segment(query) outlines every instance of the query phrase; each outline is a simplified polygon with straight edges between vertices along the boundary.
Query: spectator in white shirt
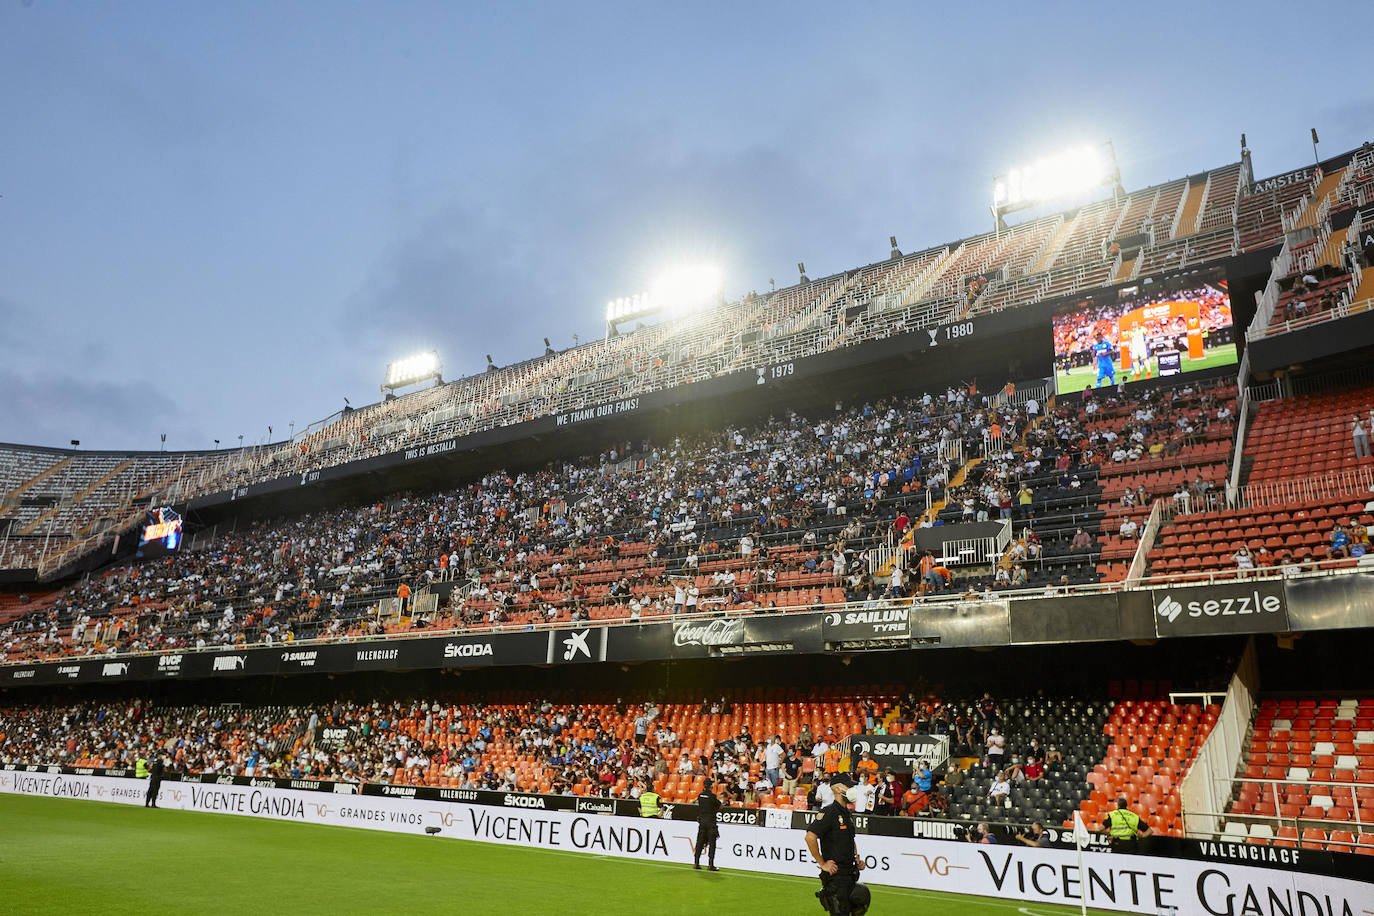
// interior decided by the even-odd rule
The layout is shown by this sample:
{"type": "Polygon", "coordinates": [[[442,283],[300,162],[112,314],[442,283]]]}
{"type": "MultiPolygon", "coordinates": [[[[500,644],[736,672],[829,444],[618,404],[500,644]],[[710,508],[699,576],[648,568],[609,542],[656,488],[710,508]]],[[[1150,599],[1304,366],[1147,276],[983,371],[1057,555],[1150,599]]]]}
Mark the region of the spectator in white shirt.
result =
{"type": "Polygon", "coordinates": [[[989,790],[989,797],[990,801],[995,804],[1001,804],[1005,800],[1009,798],[1011,786],[1004,771],[999,771],[994,780],[989,790]]]}
{"type": "Polygon", "coordinates": [[[987,757],[994,766],[1000,766],[1005,754],[1005,739],[997,727],[992,727],[985,741],[987,757]]]}
{"type": "Polygon", "coordinates": [[[873,810],[876,794],[876,787],[870,783],[867,775],[861,774],[858,778],[858,784],[849,790],[850,796],[854,801],[854,813],[868,813],[873,810]]]}
{"type": "Polygon", "coordinates": [[[775,735],[764,751],[765,774],[770,786],[775,787],[781,784],[781,766],[785,751],[780,736],[775,735]]]}

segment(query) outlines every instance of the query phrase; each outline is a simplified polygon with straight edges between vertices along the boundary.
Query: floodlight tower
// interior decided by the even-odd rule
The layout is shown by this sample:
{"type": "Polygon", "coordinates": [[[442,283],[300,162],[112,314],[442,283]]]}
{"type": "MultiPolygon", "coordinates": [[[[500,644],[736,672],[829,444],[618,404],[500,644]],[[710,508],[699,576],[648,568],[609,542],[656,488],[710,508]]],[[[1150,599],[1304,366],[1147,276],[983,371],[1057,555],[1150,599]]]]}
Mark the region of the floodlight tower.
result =
{"type": "Polygon", "coordinates": [[[432,378],[437,380],[437,384],[442,385],[442,364],[436,351],[432,350],[394,361],[387,365],[385,379],[379,389],[389,397],[394,397],[397,390],[432,378]]]}
{"type": "Polygon", "coordinates": [[[673,317],[720,306],[723,302],[723,278],[720,269],[713,264],[699,263],[684,263],[666,270],[656,281],[649,291],[608,301],[605,314],[607,340],[615,333],[619,324],[639,318],[657,314],[673,317]]]}
{"type": "Polygon", "coordinates": [[[1004,218],[1007,214],[1085,193],[1101,187],[1110,186],[1115,197],[1123,196],[1124,192],[1112,142],[1108,140],[1100,144],[1071,149],[1009,171],[994,178],[992,211],[997,234],[1007,228],[1004,218]]]}

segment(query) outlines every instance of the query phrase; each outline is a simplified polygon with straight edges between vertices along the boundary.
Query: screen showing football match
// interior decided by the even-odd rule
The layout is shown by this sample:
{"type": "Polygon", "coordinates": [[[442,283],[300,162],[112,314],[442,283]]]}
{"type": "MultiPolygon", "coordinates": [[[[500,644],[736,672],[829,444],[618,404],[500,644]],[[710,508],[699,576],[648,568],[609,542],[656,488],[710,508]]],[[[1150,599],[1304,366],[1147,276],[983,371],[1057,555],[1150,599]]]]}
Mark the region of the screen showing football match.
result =
{"type": "Polygon", "coordinates": [[[1218,272],[1210,278],[1153,279],[1066,305],[1052,317],[1056,389],[1060,394],[1079,392],[1088,387],[1105,388],[1232,364],[1238,361],[1231,304],[1224,274],[1218,272]]]}
{"type": "Polygon", "coordinates": [[[180,515],[172,508],[164,508],[149,509],[140,537],[138,555],[146,557],[159,555],[174,551],[181,545],[183,530],[183,524],[180,515]]]}

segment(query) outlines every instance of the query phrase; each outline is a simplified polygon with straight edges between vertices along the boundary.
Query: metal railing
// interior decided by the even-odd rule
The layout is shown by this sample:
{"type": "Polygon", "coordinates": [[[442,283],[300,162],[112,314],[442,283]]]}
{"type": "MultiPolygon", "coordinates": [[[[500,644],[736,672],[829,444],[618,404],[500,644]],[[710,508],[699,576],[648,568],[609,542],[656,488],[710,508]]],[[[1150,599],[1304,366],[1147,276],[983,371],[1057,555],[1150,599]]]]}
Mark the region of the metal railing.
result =
{"type": "Polygon", "coordinates": [[[971,565],[996,562],[1003,555],[1011,540],[1011,520],[1002,519],[1000,532],[994,536],[948,540],[943,543],[941,562],[948,566],[961,565],[971,565]]]}
{"type": "Polygon", "coordinates": [[[1355,836],[1355,842],[1321,839],[1324,846],[1352,847],[1347,852],[1360,844],[1361,835],[1374,835],[1374,825],[1365,820],[1360,807],[1359,790],[1374,788],[1374,782],[1321,781],[1317,785],[1328,791],[1314,797],[1329,800],[1332,804],[1311,804],[1312,794],[1308,795],[1309,805],[1300,807],[1320,807],[1324,814],[1334,808],[1349,812],[1349,818],[1307,817],[1301,814],[1285,816],[1281,813],[1284,807],[1291,807],[1284,800],[1279,788],[1286,786],[1300,787],[1309,793],[1313,786],[1313,779],[1286,779],[1278,780],[1231,775],[1225,781],[1225,800],[1220,804],[1204,809],[1181,812],[1185,833],[1192,837],[1206,836],[1233,842],[1252,842],[1258,839],[1273,843],[1283,827],[1291,827],[1297,835],[1287,841],[1297,844],[1303,843],[1302,834],[1307,829],[1348,832],[1355,836]],[[1233,786],[1250,783],[1267,791],[1266,803],[1272,801],[1276,814],[1237,813],[1224,811],[1233,786]],[[1219,821],[1246,827],[1245,831],[1223,829],[1218,832],[1219,821]],[[1189,826],[1189,818],[1203,827],[1189,826]],[[1266,831],[1255,831],[1256,826],[1266,826],[1266,831]]]}
{"type": "Polygon", "coordinates": [[[1248,350],[1241,360],[1240,373],[1239,394],[1236,413],[1237,425],[1231,451],[1232,457],[1226,488],[1227,500],[1234,502],[1238,495],[1243,464],[1243,455],[1245,440],[1252,414],[1258,409],[1252,402],[1251,388],[1243,383],[1249,371],[1248,350]]]}
{"type": "Polygon", "coordinates": [[[1139,583],[1144,577],[1148,567],[1148,558],[1160,530],[1163,515],[1162,511],[1163,501],[1158,499],[1153,502],[1149,517],[1140,534],[1139,541],[1125,580],[1129,584],[1139,583]]]}
{"type": "MultiPolygon", "coordinates": [[[[1059,586],[1049,585],[1018,589],[998,589],[991,594],[998,601],[1047,600],[1065,596],[1101,594],[1167,587],[1177,584],[1197,585],[1260,579],[1300,580],[1367,573],[1374,567],[1354,567],[1347,561],[1307,562],[1303,564],[1242,570],[1235,569],[1152,575],[1130,586],[1123,582],[1059,586]]],[[[908,607],[916,611],[929,605],[958,605],[967,599],[962,594],[944,593],[897,599],[801,604],[778,604],[766,608],[731,608],[720,606],[693,615],[645,614],[641,622],[769,616],[768,611],[803,612],[908,607]]],[[[592,627],[630,624],[628,617],[571,623],[565,619],[542,622],[425,628],[421,630],[375,634],[314,637],[294,640],[291,645],[307,645],[509,632],[567,629],[570,625],[592,627]]],[[[226,644],[209,644],[203,647],[186,646],[159,650],[137,650],[116,655],[161,655],[171,653],[224,651],[226,644]]],[[[73,657],[67,654],[39,653],[25,657],[0,660],[0,666],[24,665],[73,657]]],[[[255,642],[233,643],[233,648],[281,647],[282,643],[255,642]]],[[[993,546],[985,548],[997,556],[994,537],[993,546]]],[[[376,605],[376,598],[364,604],[376,605]]],[[[986,597],[979,592],[977,601],[986,597]]]]}
{"type": "Polygon", "coordinates": [[[1374,308],[1374,298],[1365,299],[1358,302],[1349,302],[1344,299],[1334,307],[1298,318],[1280,321],[1270,321],[1266,324],[1257,328],[1253,327],[1246,332],[1247,341],[1253,341],[1323,324],[1366,312],[1374,308]]]}
{"type": "MultiPolygon", "coordinates": [[[[1228,687],[1218,720],[1180,783],[1181,816],[1187,833],[1189,812],[1223,810],[1231,796],[1230,776],[1235,773],[1245,749],[1245,739],[1256,705],[1256,694],[1259,689],[1259,671],[1253,637],[1251,637],[1228,687]]],[[[1208,833],[1216,830],[1218,824],[1215,818],[1205,815],[1194,815],[1201,820],[1201,825],[1194,824],[1195,829],[1208,833]]]]}
{"type": "Polygon", "coordinates": [[[1319,504],[1338,497],[1363,496],[1367,501],[1374,498],[1374,469],[1366,467],[1329,472],[1321,477],[1301,477],[1247,484],[1239,493],[1236,508],[1275,507],[1288,503],[1319,504]]]}

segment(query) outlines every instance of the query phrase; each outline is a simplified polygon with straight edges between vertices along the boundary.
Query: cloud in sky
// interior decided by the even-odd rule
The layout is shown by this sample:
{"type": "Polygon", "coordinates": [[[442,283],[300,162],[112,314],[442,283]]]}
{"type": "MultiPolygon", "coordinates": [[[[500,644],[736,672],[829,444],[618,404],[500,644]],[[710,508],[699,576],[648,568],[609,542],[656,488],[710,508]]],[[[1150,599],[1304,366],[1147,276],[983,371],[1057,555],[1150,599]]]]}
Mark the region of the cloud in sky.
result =
{"type": "Polygon", "coordinates": [[[558,346],[599,335],[605,301],[647,288],[655,272],[678,255],[719,261],[731,296],[794,282],[799,259],[813,278],[885,258],[890,234],[909,252],[990,229],[987,202],[992,174],[1074,140],[1114,139],[1128,187],[1141,187],[1236,159],[1240,131],[1247,131],[1264,174],[1306,163],[1309,119],[1322,131],[1323,153],[1357,145],[1368,131],[1370,104],[1335,53],[1306,62],[1303,81],[1282,80],[1270,63],[1290,53],[1288,34],[1269,26],[1290,7],[1257,2],[1238,23],[1232,10],[1179,3],[1047,17],[1039,7],[841,8],[831,4],[566,7],[416,3],[342,7],[150,3],[130,7],[41,3],[0,7],[0,84],[15,89],[0,99],[0,356],[16,396],[0,406],[0,439],[62,446],[73,435],[100,447],[153,448],[164,425],[171,443],[194,447],[282,430],[376,398],[384,364],[420,348],[440,349],[447,379],[537,354],[546,335],[558,346]],[[1309,85],[1323,85],[1322,108],[1314,113],[1309,85]]]}

